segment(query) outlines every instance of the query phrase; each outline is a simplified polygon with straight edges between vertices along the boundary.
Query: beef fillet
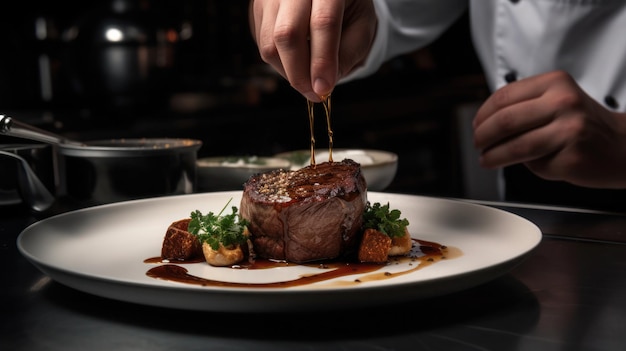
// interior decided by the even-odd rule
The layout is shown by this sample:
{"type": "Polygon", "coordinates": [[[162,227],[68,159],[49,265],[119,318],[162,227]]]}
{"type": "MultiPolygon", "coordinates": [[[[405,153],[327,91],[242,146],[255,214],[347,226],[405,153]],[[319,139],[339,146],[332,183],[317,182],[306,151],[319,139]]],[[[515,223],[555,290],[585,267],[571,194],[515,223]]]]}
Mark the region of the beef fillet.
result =
{"type": "Polygon", "coordinates": [[[240,216],[249,221],[249,228],[254,249],[258,257],[283,260],[299,263],[337,258],[347,252],[356,250],[361,229],[363,213],[367,202],[366,183],[359,164],[349,159],[338,162],[326,162],[294,171],[278,170],[253,175],[244,185],[244,190],[240,206],[240,216]]]}

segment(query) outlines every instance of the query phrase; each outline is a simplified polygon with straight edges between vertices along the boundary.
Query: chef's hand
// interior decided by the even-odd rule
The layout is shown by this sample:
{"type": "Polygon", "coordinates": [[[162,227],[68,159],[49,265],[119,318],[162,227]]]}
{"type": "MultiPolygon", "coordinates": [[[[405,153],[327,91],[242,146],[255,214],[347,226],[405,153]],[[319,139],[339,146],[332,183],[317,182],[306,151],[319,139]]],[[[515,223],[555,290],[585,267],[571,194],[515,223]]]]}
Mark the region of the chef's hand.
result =
{"type": "Polygon", "coordinates": [[[514,82],[498,90],[482,105],[474,119],[474,145],[481,151],[480,164],[489,169],[522,163],[538,176],[550,180],[560,180],[581,186],[595,188],[626,188],[626,114],[609,111],[587,95],[566,72],[555,71],[514,82]]]}
{"type": "Polygon", "coordinates": [[[293,87],[308,99],[314,102],[321,101],[320,97],[330,94],[339,79],[349,73],[366,59],[376,31],[377,17],[371,0],[250,0],[250,27],[262,59],[268,63],[290,82],[293,87]]]}

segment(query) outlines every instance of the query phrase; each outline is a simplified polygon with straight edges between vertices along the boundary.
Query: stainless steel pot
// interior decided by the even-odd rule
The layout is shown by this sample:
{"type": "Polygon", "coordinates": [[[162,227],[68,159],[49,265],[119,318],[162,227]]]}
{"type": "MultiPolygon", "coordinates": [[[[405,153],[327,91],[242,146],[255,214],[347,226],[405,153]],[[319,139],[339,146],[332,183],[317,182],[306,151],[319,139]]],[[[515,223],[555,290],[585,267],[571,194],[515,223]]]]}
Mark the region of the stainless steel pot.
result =
{"type": "Polygon", "coordinates": [[[0,133],[49,143],[53,146],[55,161],[56,196],[59,203],[65,208],[74,208],[142,198],[193,193],[196,189],[196,167],[197,153],[202,144],[200,140],[179,138],[155,138],[117,139],[81,142],[71,141],[54,134],[14,120],[4,115],[0,115],[0,133]]]}
{"type": "Polygon", "coordinates": [[[168,195],[193,193],[195,191],[197,150],[202,146],[200,141],[191,139],[117,139],[87,142],[85,146],[71,145],[58,145],[58,172],[59,186],[56,192],[60,200],[74,206],[87,206],[126,200],[168,195]]]}

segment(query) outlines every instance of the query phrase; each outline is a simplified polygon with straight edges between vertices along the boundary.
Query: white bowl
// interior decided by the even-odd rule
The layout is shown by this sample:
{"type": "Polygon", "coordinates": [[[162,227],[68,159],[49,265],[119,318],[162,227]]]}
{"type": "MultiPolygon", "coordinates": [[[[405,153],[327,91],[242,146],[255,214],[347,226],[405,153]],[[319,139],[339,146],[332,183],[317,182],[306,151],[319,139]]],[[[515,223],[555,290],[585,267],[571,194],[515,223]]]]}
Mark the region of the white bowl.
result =
{"type": "MultiPolygon", "coordinates": [[[[341,161],[347,158],[360,163],[363,174],[366,181],[368,190],[375,191],[381,191],[388,187],[395,177],[397,171],[398,159],[397,154],[388,151],[365,149],[333,149],[332,153],[333,157],[333,161],[341,161]]],[[[310,164],[310,150],[298,150],[276,154],[274,157],[286,159],[291,163],[291,169],[298,169],[310,164]]],[[[316,163],[320,163],[329,161],[329,151],[326,149],[319,149],[315,151],[315,159],[316,163]]]]}
{"type": "Polygon", "coordinates": [[[232,190],[243,190],[243,184],[254,174],[266,172],[277,169],[290,169],[291,163],[283,158],[250,156],[252,157],[223,156],[221,157],[213,157],[201,158],[197,160],[197,189],[199,192],[232,190]]]}

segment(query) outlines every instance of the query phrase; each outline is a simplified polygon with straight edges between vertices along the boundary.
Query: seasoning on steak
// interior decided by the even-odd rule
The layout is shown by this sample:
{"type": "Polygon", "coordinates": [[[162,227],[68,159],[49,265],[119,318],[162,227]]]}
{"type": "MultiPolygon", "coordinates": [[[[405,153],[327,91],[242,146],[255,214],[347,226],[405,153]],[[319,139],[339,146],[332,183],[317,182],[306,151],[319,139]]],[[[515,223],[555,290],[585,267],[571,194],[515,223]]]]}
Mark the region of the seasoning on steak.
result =
{"type": "Polygon", "coordinates": [[[277,170],[253,175],[245,184],[240,207],[240,216],[249,221],[249,228],[253,245],[258,257],[284,260],[297,263],[333,259],[355,250],[358,245],[367,197],[366,183],[359,164],[348,158],[340,162],[326,162],[305,167],[296,171],[277,170]]]}

